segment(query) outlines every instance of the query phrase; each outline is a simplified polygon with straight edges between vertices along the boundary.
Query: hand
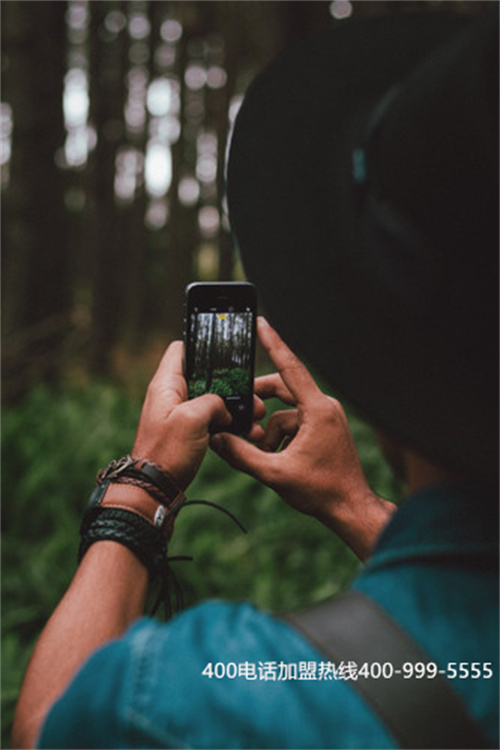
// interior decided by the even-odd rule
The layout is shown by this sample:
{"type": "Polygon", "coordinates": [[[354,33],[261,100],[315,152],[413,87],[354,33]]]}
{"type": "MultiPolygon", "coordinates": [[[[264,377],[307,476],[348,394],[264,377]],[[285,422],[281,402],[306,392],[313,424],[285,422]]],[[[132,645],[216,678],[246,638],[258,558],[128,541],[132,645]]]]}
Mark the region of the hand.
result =
{"type": "Polygon", "coordinates": [[[270,418],[265,429],[255,425],[249,436],[254,444],[230,434],[213,436],[210,446],[232,466],[246,472],[273,489],[291,506],[304,513],[314,516],[333,529],[363,558],[368,555],[378,534],[394,511],[396,506],[376,496],[367,484],[342,406],[337,400],[322,393],[308,371],[263,318],[258,321],[259,338],[279,372],[256,379],[255,392],[262,399],[277,397],[295,409],[275,412],[270,418]]]}
{"type": "Polygon", "coordinates": [[[232,418],[225,406],[223,399],[214,394],[207,394],[188,401],[187,385],[183,373],[183,342],[174,340],[169,346],[148,388],[133,449],[134,456],[150,459],[169,472],[176,481],[180,489],[185,489],[193,479],[203,459],[209,443],[210,432],[219,429],[226,429],[231,425],[232,418]]]}

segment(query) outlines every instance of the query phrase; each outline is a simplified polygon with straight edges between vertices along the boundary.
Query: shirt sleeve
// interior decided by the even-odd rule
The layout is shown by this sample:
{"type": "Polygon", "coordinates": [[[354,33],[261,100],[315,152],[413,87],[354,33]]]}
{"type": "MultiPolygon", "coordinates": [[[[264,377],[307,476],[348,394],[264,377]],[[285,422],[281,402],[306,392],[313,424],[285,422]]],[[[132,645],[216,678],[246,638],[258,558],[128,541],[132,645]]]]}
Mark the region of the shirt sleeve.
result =
{"type": "Polygon", "coordinates": [[[91,657],[50,712],[39,739],[39,748],[255,748],[394,747],[395,743],[348,683],[319,678],[319,669],[325,658],[307,641],[286,623],[257,610],[251,605],[208,602],[185,612],[166,625],[147,619],[140,620],[122,639],[110,643],[91,657]]]}
{"type": "Polygon", "coordinates": [[[123,672],[128,656],[126,642],[115,641],[108,644],[91,657],[72,681],[69,687],[51,709],[42,729],[37,745],[41,748],[65,748],[120,747],[119,725],[114,707],[120,699],[123,672]]]}

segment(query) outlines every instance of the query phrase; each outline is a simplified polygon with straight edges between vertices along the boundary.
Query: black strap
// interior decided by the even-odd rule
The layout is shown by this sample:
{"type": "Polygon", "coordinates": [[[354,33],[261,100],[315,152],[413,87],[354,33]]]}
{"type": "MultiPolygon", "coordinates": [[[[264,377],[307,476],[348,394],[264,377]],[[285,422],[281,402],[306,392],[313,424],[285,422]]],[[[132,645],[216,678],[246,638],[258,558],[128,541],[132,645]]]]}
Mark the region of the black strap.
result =
{"type": "Polygon", "coordinates": [[[434,677],[405,677],[402,670],[405,663],[428,663],[432,660],[408,634],[383,610],[374,602],[358,592],[350,591],[299,614],[287,616],[287,620],[299,630],[337,666],[341,662],[355,662],[360,670],[363,664],[388,663],[393,667],[392,677],[358,677],[350,683],[376,712],[402,748],[425,748],[444,750],[450,748],[458,750],[489,748],[489,744],[448,681],[439,673],[434,677]]]}

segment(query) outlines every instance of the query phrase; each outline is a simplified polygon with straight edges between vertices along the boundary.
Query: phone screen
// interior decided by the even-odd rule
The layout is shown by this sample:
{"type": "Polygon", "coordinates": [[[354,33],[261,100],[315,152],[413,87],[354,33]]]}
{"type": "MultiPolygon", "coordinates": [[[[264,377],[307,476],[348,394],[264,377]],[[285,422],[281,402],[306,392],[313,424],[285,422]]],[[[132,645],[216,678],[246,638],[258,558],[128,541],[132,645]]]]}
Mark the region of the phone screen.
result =
{"type": "Polygon", "coordinates": [[[233,431],[244,432],[251,428],[253,407],[253,381],[255,326],[255,293],[251,284],[227,284],[195,284],[188,288],[188,304],[186,324],[186,373],[189,397],[193,398],[208,393],[214,393],[222,397],[233,418],[233,431]]]}

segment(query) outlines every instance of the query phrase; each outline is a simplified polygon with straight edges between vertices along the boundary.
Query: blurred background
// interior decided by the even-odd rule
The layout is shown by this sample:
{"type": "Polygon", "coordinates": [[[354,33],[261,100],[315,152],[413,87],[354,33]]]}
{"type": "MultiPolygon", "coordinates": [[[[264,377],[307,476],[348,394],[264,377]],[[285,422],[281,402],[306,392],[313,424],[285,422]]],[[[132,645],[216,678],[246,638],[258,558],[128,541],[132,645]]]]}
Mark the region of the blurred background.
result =
{"type": "MultiPolygon", "coordinates": [[[[0,111],[2,226],[2,747],[7,747],[13,708],[33,642],[75,571],[79,524],[98,468],[130,450],[144,390],[166,345],[182,333],[183,288],[192,280],[243,279],[245,274],[233,248],[224,199],[224,163],[229,134],[246,88],[258,71],[282,50],[323,28],[382,13],[435,12],[479,13],[488,3],[477,1],[257,1],[71,0],[1,1],[2,81],[0,111]]],[[[171,554],[193,555],[194,561],[175,564],[187,605],[209,596],[249,600],[272,611],[306,605],[336,592],[355,574],[358,564],[350,552],[318,524],[289,510],[273,493],[229,469],[210,453],[188,495],[218,502],[238,515],[250,532],[245,535],[224,515],[203,507],[185,508],[178,521],[171,554]]],[[[370,429],[350,411],[350,421],[368,479],[377,492],[396,501],[401,492],[382,460],[370,429]]],[[[257,365],[262,372],[270,367],[261,355],[257,365]]]]}

